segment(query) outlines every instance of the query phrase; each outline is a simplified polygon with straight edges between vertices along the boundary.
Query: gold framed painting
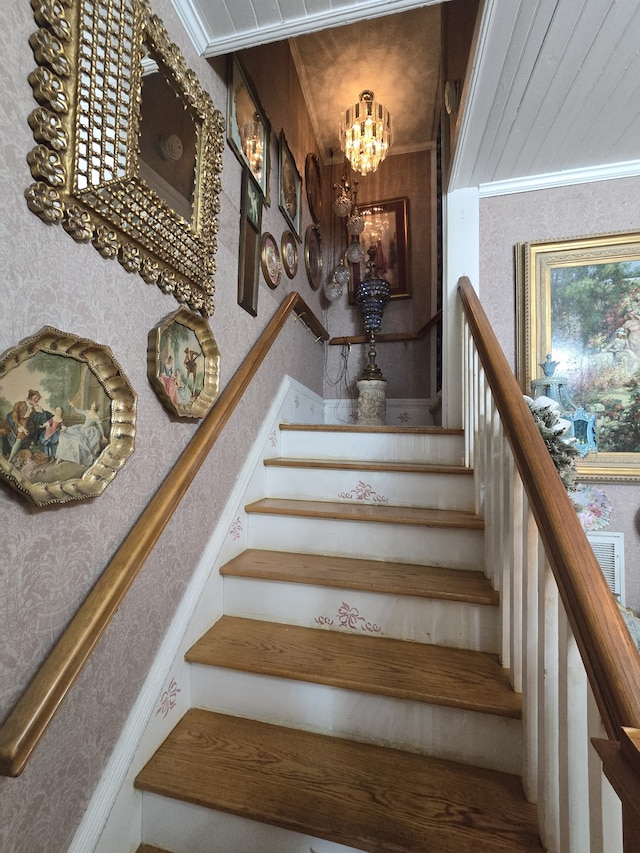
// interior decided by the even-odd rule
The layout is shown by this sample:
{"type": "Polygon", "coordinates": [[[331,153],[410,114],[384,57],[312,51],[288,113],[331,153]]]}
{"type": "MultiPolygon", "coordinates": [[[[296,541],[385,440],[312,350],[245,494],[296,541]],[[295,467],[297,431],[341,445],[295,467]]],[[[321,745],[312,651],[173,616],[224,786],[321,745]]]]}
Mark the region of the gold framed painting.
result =
{"type": "Polygon", "coordinates": [[[580,479],[596,481],[623,481],[640,478],[640,231],[545,242],[520,243],[516,247],[517,373],[523,392],[535,396],[543,393],[557,400],[563,413],[572,423],[572,435],[580,451],[578,470],[580,479]]]}
{"type": "Polygon", "coordinates": [[[295,160],[287,142],[284,131],[281,131],[279,139],[279,207],[297,240],[301,242],[301,192],[302,180],[297,168],[295,160]]]}
{"type": "Polygon", "coordinates": [[[237,158],[249,169],[265,201],[269,206],[270,145],[271,127],[252,85],[236,55],[232,54],[229,59],[229,74],[227,120],[228,141],[237,158]]]}
{"type": "Polygon", "coordinates": [[[108,347],[46,325],[38,333],[5,352],[0,358],[0,476],[16,491],[27,496],[38,506],[79,500],[100,495],[134,450],[137,397],[108,347]]]}
{"type": "Polygon", "coordinates": [[[218,395],[220,370],[220,353],[207,320],[191,312],[184,307],[169,315],[150,331],[148,338],[148,378],[158,397],[168,411],[180,417],[204,418],[218,395]]]}

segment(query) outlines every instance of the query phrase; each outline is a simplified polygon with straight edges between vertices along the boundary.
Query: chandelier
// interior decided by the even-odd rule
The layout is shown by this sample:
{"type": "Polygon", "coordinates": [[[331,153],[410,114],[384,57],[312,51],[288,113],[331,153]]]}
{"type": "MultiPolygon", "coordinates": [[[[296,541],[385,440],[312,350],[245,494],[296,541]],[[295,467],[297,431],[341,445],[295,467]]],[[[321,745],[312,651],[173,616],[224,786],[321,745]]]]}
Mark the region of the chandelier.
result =
{"type": "Polygon", "coordinates": [[[365,90],[360,93],[358,103],[350,105],[345,111],[344,119],[339,128],[340,139],[343,150],[353,169],[364,175],[375,171],[384,159],[391,144],[392,138],[390,114],[386,107],[376,101],[372,90],[365,90]]]}

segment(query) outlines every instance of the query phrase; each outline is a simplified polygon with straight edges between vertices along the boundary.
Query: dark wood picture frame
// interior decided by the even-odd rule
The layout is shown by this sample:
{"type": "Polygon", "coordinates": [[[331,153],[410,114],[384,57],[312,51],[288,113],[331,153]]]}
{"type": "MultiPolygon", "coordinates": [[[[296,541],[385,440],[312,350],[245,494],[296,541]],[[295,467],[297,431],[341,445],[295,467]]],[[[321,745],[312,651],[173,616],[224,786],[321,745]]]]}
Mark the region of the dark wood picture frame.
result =
{"type": "Polygon", "coordinates": [[[238,304],[251,314],[257,317],[257,309],[261,246],[260,236],[261,230],[263,198],[259,186],[252,176],[249,170],[246,166],[243,170],[241,197],[240,234],[238,273],[238,304]]]}

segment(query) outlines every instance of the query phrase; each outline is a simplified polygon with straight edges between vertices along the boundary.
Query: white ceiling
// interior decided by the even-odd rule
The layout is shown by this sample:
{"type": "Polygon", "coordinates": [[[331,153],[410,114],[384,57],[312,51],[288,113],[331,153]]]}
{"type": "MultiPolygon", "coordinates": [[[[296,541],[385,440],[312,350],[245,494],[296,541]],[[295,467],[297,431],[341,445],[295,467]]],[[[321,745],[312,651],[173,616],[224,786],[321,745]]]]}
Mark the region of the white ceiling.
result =
{"type": "MultiPolygon", "coordinates": [[[[453,186],[475,186],[606,166],[624,173],[637,173],[640,156],[640,5],[637,0],[487,0],[462,119],[453,177],[453,186]]],[[[320,145],[329,147],[339,111],[364,88],[372,88],[393,112],[397,146],[424,146],[433,140],[437,76],[430,62],[434,49],[428,15],[438,10],[424,10],[426,23],[402,35],[399,19],[383,17],[432,4],[406,0],[172,0],[200,53],[211,56],[285,38],[304,36],[293,49],[312,110],[320,145]],[[419,141],[412,139],[408,113],[418,94],[424,109],[419,141]],[[377,40],[377,49],[367,53],[365,36],[377,40]],[[345,43],[336,27],[350,24],[345,43]],[[355,59],[350,45],[360,47],[355,59]]]]}

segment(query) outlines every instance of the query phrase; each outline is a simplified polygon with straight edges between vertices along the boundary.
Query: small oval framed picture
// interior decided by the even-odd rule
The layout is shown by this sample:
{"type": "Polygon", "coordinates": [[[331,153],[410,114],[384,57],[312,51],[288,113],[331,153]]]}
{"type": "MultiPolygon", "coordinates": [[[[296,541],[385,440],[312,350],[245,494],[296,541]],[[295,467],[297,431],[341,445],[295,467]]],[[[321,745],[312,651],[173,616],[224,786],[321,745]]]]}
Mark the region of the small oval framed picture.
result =
{"type": "Polygon", "coordinates": [[[305,262],[306,270],[309,282],[312,289],[317,291],[320,286],[322,277],[322,244],[320,231],[317,225],[312,225],[307,228],[305,236],[305,262]]]}
{"type": "Polygon", "coordinates": [[[282,267],[281,263],[279,250],[275,239],[271,233],[265,232],[262,237],[261,254],[261,268],[265,279],[270,288],[275,289],[280,284],[282,267]]]}
{"type": "Polygon", "coordinates": [[[286,230],[282,235],[281,242],[282,262],[286,273],[289,278],[293,279],[297,273],[298,265],[298,253],[297,244],[294,235],[290,230],[286,230]]]}

